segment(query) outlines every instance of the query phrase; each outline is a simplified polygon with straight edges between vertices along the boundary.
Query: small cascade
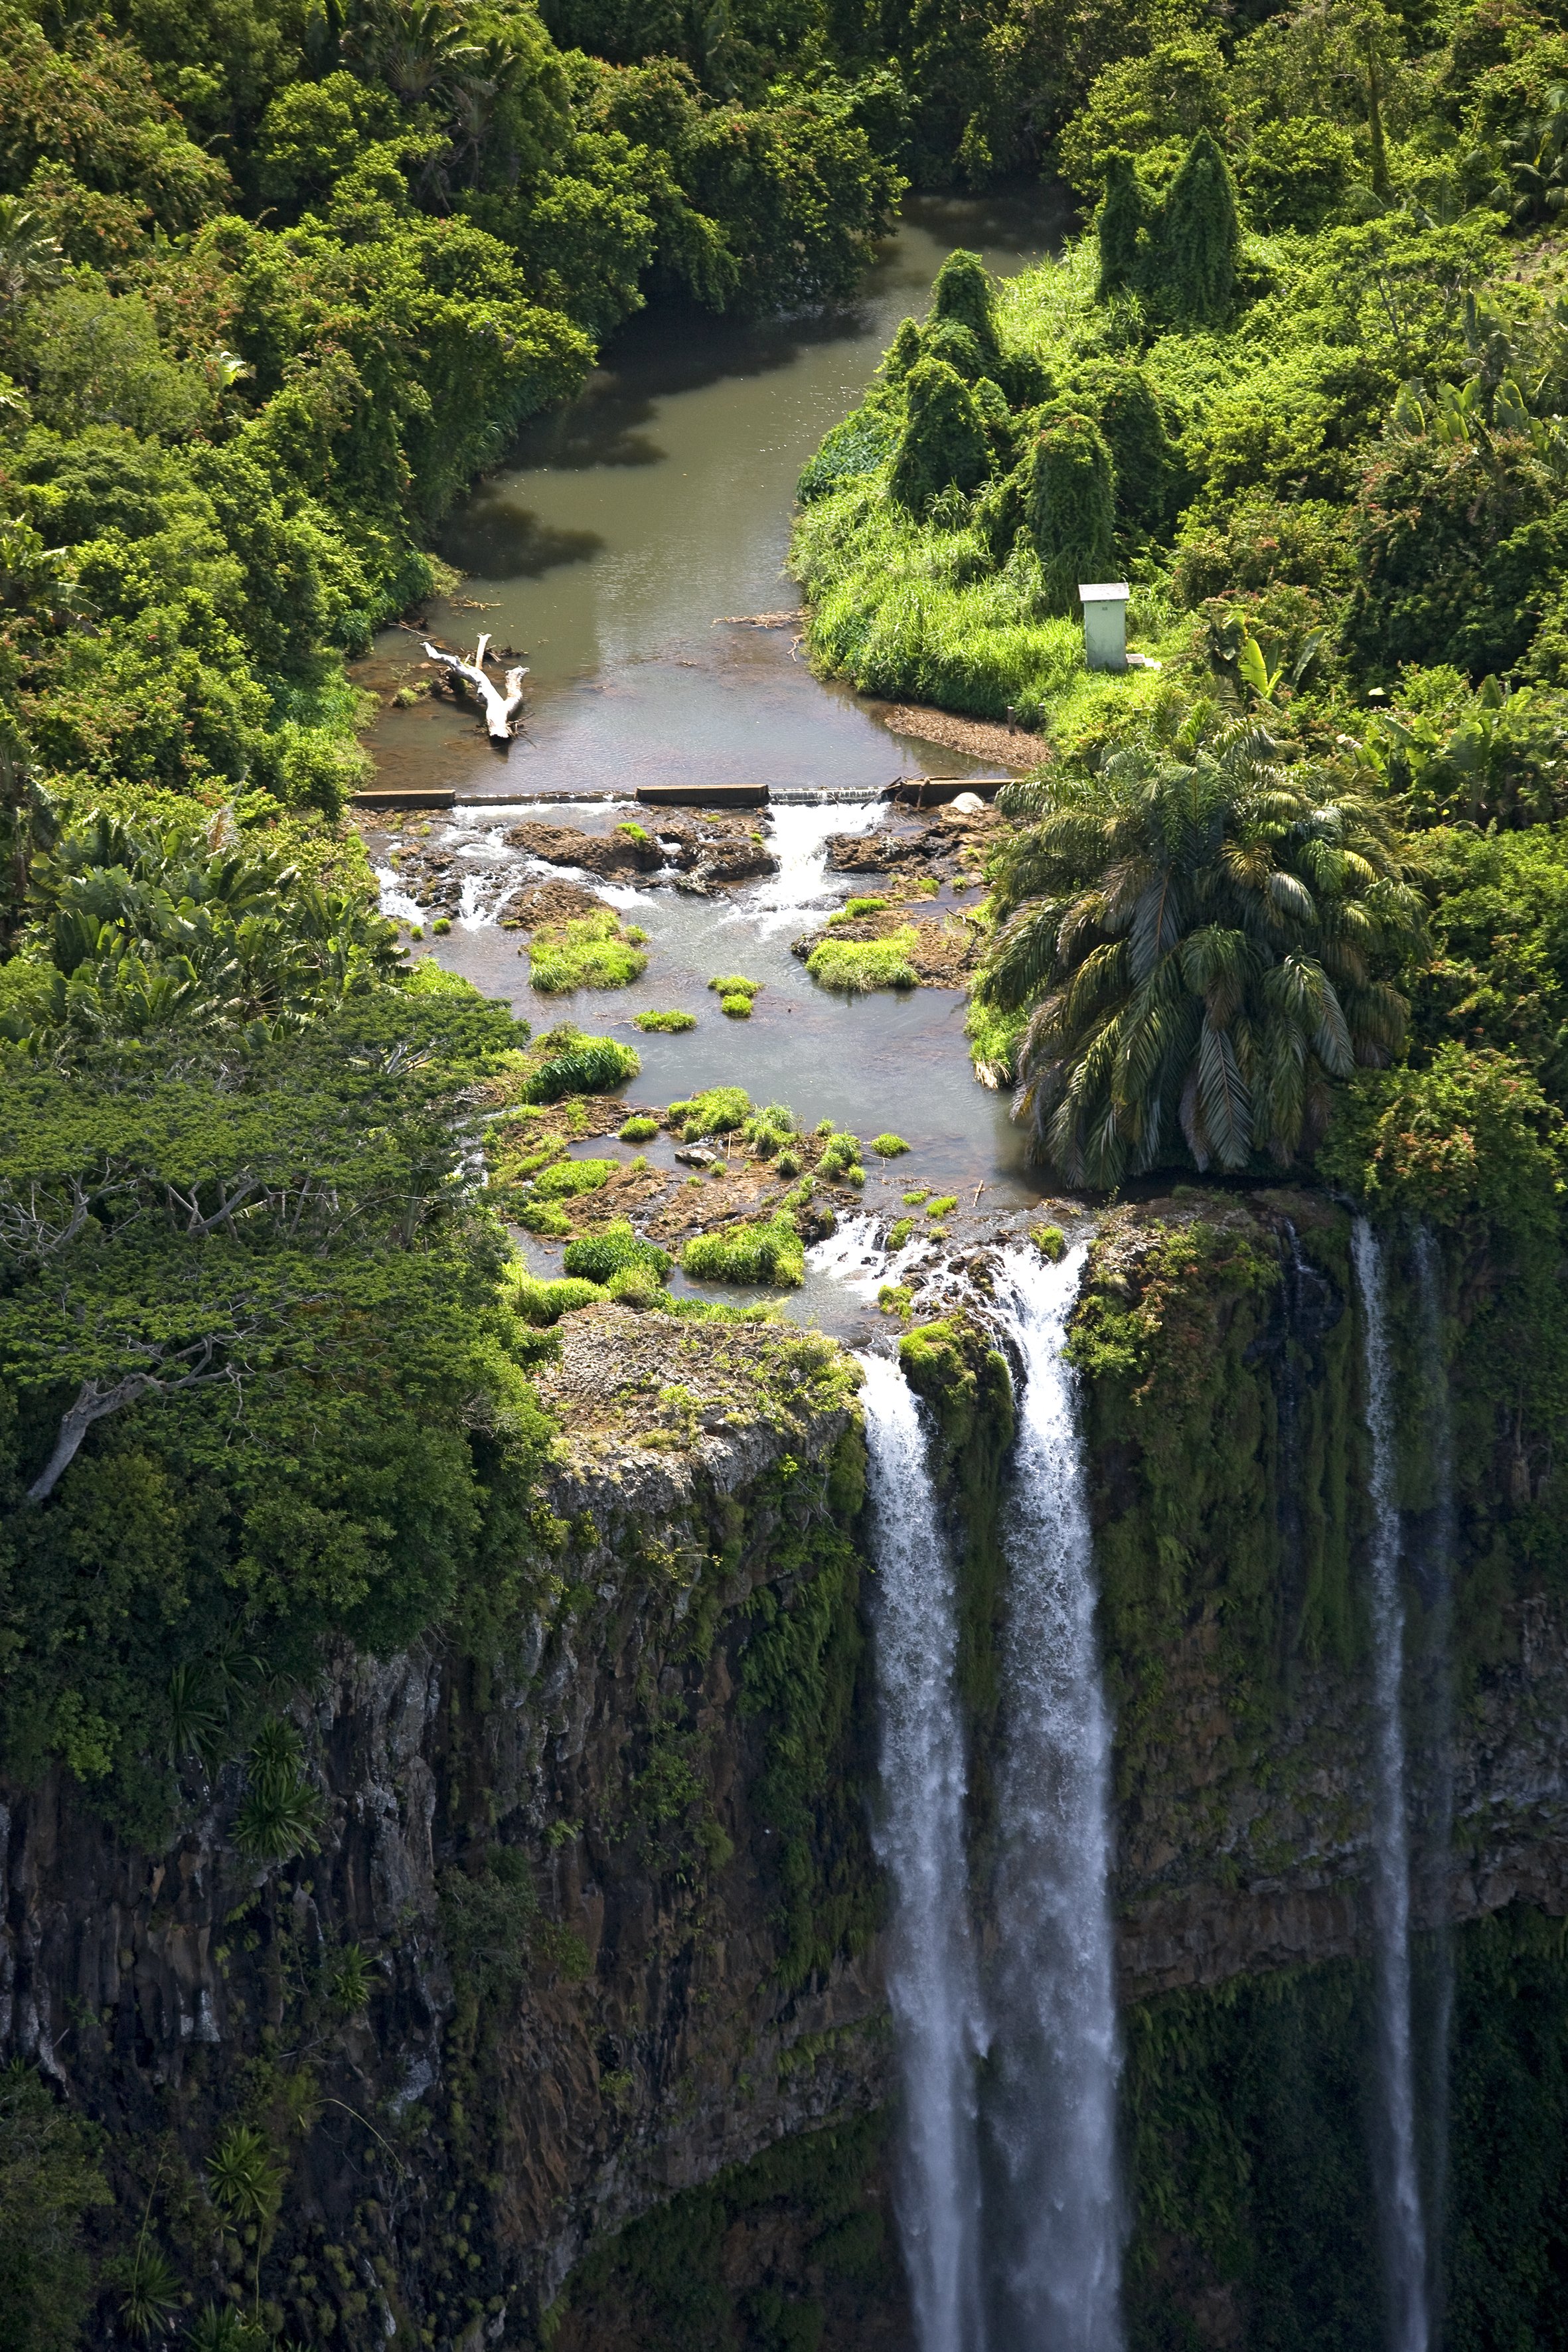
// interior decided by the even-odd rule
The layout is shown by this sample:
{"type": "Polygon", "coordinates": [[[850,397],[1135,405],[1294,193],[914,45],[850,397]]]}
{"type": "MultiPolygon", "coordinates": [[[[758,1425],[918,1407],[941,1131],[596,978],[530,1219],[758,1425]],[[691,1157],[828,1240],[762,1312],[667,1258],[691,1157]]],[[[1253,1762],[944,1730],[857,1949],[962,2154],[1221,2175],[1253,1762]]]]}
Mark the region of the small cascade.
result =
{"type": "Polygon", "coordinates": [[[954,1680],[958,1636],[953,1573],[939,1520],[917,1401],[899,1368],[881,1357],[861,1360],[876,1569],[874,1638],[880,1727],[880,1815],[875,1843],[894,1895],[887,1975],[903,2090],[898,2210],[921,2352],[981,2352],[983,2335],[979,2283],[979,2194],[973,2077],[983,2037],[967,1910],[963,1732],[954,1680]]]}
{"type": "Polygon", "coordinates": [[[1120,2291],[1121,2219],[1117,2180],[1115,2113],[1119,2065],[1109,1895],[1111,1729],[1098,1664],[1091,1546],[1073,1375],[1063,1350],[1087,1254],[1080,1245],[1054,1266],[1020,1249],[1005,1253],[994,1296],[1024,1369],[1008,1542],[1011,1602],[1004,1663],[1006,1751],[1001,1769],[995,1917],[997,1957],[991,2013],[995,2084],[986,2112],[1001,2210],[988,2227],[997,2315],[994,2338],[1010,2352],[1116,2352],[1121,2341],[1120,2291]]]}
{"type": "Polygon", "coordinates": [[[1394,1479],[1394,1391],[1382,1251],[1366,1218],[1357,1217],[1352,1233],[1352,1258],[1362,1305],[1368,1432],[1371,1439],[1373,1697],[1373,1887],[1378,2020],[1378,2071],[1383,2146],[1377,2168],[1390,2318],[1389,2352],[1426,2352],[1430,2334],[1426,2240],[1416,2154],[1410,1939],[1410,1865],[1403,1718],[1404,1612],[1399,1579],[1401,1539],[1394,1479]]]}
{"type": "Polygon", "coordinates": [[[1427,1616],[1427,1667],[1426,1815],[1422,1858],[1426,1913],[1433,1925],[1433,1955],[1426,2067],[1430,2155],[1427,2170],[1429,2308],[1439,2334],[1442,2310],[1440,2249],[1447,2197],[1449,2048],[1454,2000],[1454,1956],[1447,1917],[1448,1874],[1454,1809],[1452,1637],[1452,1575],[1454,1524],[1451,1420],[1445,1341],[1439,1251],[1429,1227],[1420,1227],[1415,1251],[1433,1500],[1423,1580],[1427,1616]]]}
{"type": "Polygon", "coordinates": [[[768,812],[768,842],[779,863],[779,870],[742,900],[725,919],[756,919],[764,936],[816,909],[826,907],[844,893],[828,877],[826,848],[830,835],[872,830],[885,813],[879,800],[824,805],[781,805],[768,812]]]}

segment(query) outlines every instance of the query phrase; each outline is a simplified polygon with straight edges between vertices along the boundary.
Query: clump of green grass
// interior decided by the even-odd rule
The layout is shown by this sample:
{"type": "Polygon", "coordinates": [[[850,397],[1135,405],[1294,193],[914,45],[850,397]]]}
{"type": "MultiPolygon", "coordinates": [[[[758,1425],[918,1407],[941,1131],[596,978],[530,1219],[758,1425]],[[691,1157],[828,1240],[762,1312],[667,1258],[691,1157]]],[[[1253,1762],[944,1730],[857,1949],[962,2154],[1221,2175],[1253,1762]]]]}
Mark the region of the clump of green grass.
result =
{"type": "Polygon", "coordinates": [[[1002,1012],[972,1001],[965,1023],[972,1062],[983,1082],[995,1087],[1011,1086],[1015,1077],[1014,1051],[1029,1015],[1024,1012],[1002,1012]]]}
{"type": "Polygon", "coordinates": [[[721,997],[721,1010],[728,1017],[734,1019],[748,1019],[752,1016],[752,999],[750,995],[738,992],[721,997]]]}
{"type": "Polygon", "coordinates": [[[872,1139],[871,1150],[881,1159],[889,1160],[909,1152],[911,1148],[905,1139],[892,1132],[884,1132],[872,1139]]]}
{"type": "Polygon", "coordinates": [[[519,1260],[503,1274],[502,1299],[521,1319],[534,1328],[544,1328],[554,1325],[562,1316],[606,1297],[606,1291],[595,1282],[579,1279],[536,1279],[519,1260]]]}
{"type": "Polygon", "coordinates": [[[889,1252],[895,1253],[901,1249],[908,1241],[914,1228],[916,1221],[911,1217],[905,1217],[895,1222],[889,1229],[887,1237],[887,1246],[889,1252]]]}
{"type": "Polygon", "coordinates": [[[563,1255],[564,1274],[605,1285],[617,1274],[629,1267],[649,1267],[659,1279],[667,1274],[672,1262],[669,1254],[637,1235],[628,1220],[619,1219],[599,1232],[570,1243],[563,1255]]]}
{"type": "Polygon", "coordinates": [[[829,926],[846,922],[885,910],[891,902],[885,897],[851,897],[843,908],[830,914],[827,919],[829,926]]]}
{"type": "Polygon", "coordinates": [[[771,1104],[754,1112],[745,1120],[741,1130],[743,1139],[751,1150],[760,1157],[768,1158],[779,1152],[784,1144],[796,1132],[794,1113],[785,1105],[771,1104]]]}
{"type": "Polygon", "coordinates": [[[787,1179],[792,1179],[800,1175],[804,1164],[799,1150],[792,1147],[787,1147],[779,1152],[774,1164],[778,1174],[787,1179]]]}
{"type": "Polygon", "coordinates": [[[635,821],[622,821],[615,829],[636,842],[646,844],[652,838],[647,829],[635,821]]]}
{"type": "Polygon", "coordinates": [[[948,1229],[944,1224],[935,1223],[928,1228],[930,1238],[938,1241],[945,1241],[948,1237],[948,1229]]]}
{"type": "Polygon", "coordinates": [[[606,1294],[612,1300],[641,1311],[668,1307],[672,1302],[657,1271],[649,1264],[641,1264],[624,1267],[612,1276],[606,1286],[606,1294]]]}
{"type": "Polygon", "coordinates": [[[931,1197],[931,1187],[921,1186],[904,1192],[902,1197],[904,1203],[911,1207],[918,1207],[931,1197]]]}
{"type": "Polygon", "coordinates": [[[946,1215],[957,1206],[957,1195],[930,1198],[925,1204],[928,1219],[946,1215]]]}
{"type": "Polygon", "coordinates": [[[862,941],[825,939],[805,960],[808,976],[827,989],[855,992],[917,987],[920,977],[909,957],[918,942],[914,927],[906,925],[884,939],[862,941]]]}
{"type": "Polygon", "coordinates": [[[762,992],[764,984],[742,974],[719,975],[710,980],[708,986],[710,991],[719,994],[721,1001],[726,997],[739,994],[751,998],[762,992]]]}
{"type": "Polygon", "coordinates": [[[432,936],[445,936],[450,934],[451,925],[449,919],[442,917],[436,919],[431,926],[432,936]]]}
{"type": "Polygon", "coordinates": [[[1064,1255],[1068,1245],[1066,1235],[1059,1227],[1053,1224],[1034,1230],[1030,1237],[1037,1248],[1050,1263],[1058,1263],[1064,1255]]]}
{"type": "Polygon", "coordinates": [[[536,1198],[521,1202],[514,1212],[515,1221],[526,1230],[544,1237],[554,1237],[567,1234],[571,1230],[570,1222],[559,1202],[553,1200],[536,1198]]]}
{"type": "Polygon", "coordinates": [[[608,1038],[588,1035],[569,1025],[552,1030],[540,1041],[546,1056],[526,1081],[523,1090],[525,1102],[537,1105],[556,1102],[565,1096],[608,1092],[641,1070],[640,1060],[635,1049],[608,1038]]]}
{"type": "Polygon", "coordinates": [[[742,1127],[751,1112],[750,1097],[744,1089],[734,1087],[721,1087],[703,1090],[689,1099],[669,1103],[666,1115],[668,1125],[679,1129],[684,1140],[693,1141],[716,1134],[731,1132],[742,1127]]]}
{"type": "Polygon", "coordinates": [[[805,1261],[804,1247],[793,1223],[781,1215],[760,1223],[732,1225],[716,1234],[699,1235],[686,1244],[681,1259],[682,1269],[690,1278],[736,1284],[765,1284],[782,1287],[798,1287],[804,1279],[805,1261]]]}
{"type": "Polygon", "coordinates": [[[910,1285],[884,1285],[879,1288],[877,1303],[881,1312],[897,1315],[900,1320],[906,1319],[911,1308],[913,1293],[910,1285]]]}
{"type": "Polygon", "coordinates": [[[653,1139],[659,1131],[659,1122],[654,1118],[644,1116],[635,1116],[625,1123],[618,1131],[618,1139],[627,1143],[640,1143],[653,1139]]]}
{"type": "Polygon", "coordinates": [[[534,1180],[535,1196],[546,1200],[572,1198],[602,1188],[619,1164],[608,1159],[591,1158],[579,1160],[562,1159],[542,1169],[534,1180]]]}
{"type": "Polygon", "coordinates": [[[865,1171],[860,1160],[860,1146],[854,1135],[847,1131],[838,1131],[830,1135],[818,1160],[816,1171],[826,1181],[837,1181],[858,1186],[865,1182],[865,1171]]]}
{"type": "Polygon", "coordinates": [[[671,1010],[668,1011],[646,1011],[633,1015],[634,1025],[645,1033],[679,1034],[694,1029],[697,1024],[695,1016],[685,1011],[671,1010]]]}
{"type": "Polygon", "coordinates": [[[531,985],[541,993],[566,993],[580,989],[607,989],[628,985],[641,976],[648,961],[639,944],[647,934],[634,930],[625,933],[613,909],[570,919],[563,925],[542,927],[534,936],[529,949],[531,985]]]}

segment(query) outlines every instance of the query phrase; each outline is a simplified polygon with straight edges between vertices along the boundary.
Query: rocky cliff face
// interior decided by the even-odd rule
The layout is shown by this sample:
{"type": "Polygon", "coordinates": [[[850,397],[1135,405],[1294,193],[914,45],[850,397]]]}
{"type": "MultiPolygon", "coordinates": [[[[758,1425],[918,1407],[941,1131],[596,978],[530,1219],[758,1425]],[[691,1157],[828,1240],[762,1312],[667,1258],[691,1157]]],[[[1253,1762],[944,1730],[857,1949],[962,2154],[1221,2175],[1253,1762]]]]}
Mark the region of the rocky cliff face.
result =
{"type": "Polygon", "coordinates": [[[885,2039],[873,1948],[876,1896],[864,1832],[856,1522],[862,1464],[845,1364],[832,1346],[786,1329],[679,1324],[603,1307],[573,1318],[539,1387],[564,1433],[545,1502],[547,1575],[514,1657],[490,1662],[429,1652],[377,1662],[342,1655],[298,1716],[325,1806],[316,1849],[282,1866],[245,1864],[231,1841],[239,1780],[228,1771],[163,1855],[126,1851],[59,1781],[7,1796],[3,1996],[6,2041],[111,2128],[111,2165],[130,2202],[155,2185],[160,2223],[219,2291],[250,2269],[205,2213],[200,2177],[227,2120],[243,2112],[274,2140],[289,2175],[266,2268],[277,2319],[307,2343],[524,2341],[592,2234],[824,2117],[874,2106],[885,2096],[885,2039]]]}
{"type": "MultiPolygon", "coordinates": [[[[602,1306],[569,1318],[538,1385],[562,1434],[536,1531],[542,1563],[534,1608],[506,1656],[337,1657],[297,1717],[323,1809],[314,1847],[283,1864],[246,1864],[233,1840],[240,1773],[191,1790],[186,1826],[160,1856],[127,1851],[61,1781],[6,1794],[0,2021],[8,2045],[111,2129],[115,2185],[215,2294],[254,2293],[255,2242],[216,2226],[204,2168],[237,2115],[253,2122],[282,2168],[277,2212],[261,2220],[261,2305],[300,2342],[504,2344],[779,2343],[808,2304],[827,2343],[905,2340],[875,2116],[889,2089],[867,1814],[870,1729],[856,1542],[863,1476],[850,1365],[831,1345],[783,1327],[690,1324],[602,1306]]],[[[1367,1948],[1363,1407],[1343,1216],[1312,1195],[1159,1202],[1101,1223],[1078,1328],[1110,1681],[1118,1713],[1119,1907],[1123,1995],[1138,2020],[1237,1979],[1356,1961],[1367,1948]]],[[[1509,1552],[1497,1470],[1472,1442],[1445,1516],[1417,1413],[1402,1475],[1407,1534],[1420,1916],[1432,1926],[1528,1905],[1568,1913],[1568,1639],[1552,1581],[1509,1552]],[[1452,1717],[1452,1794],[1435,1765],[1452,1717]]],[[[963,1680],[974,1733],[973,1842],[984,1862],[996,1627],[1005,1606],[1009,1381],[983,1333],[984,1304],[905,1343],[910,1375],[931,1405],[965,1584],[963,1680]]],[[[1198,2224],[1152,2264],[1197,2266],[1175,2300],[1202,2343],[1232,2341],[1240,2309],[1198,2224]]],[[[1486,1425],[1464,1366],[1485,1272],[1450,1265],[1447,1303],[1460,1438],[1486,1425]]],[[[1169,2085],[1136,2025],[1131,2078],[1155,2105],[1169,2085]]],[[[1402,1360],[1418,1369],[1422,1336],[1405,1316],[1402,1360]]]]}

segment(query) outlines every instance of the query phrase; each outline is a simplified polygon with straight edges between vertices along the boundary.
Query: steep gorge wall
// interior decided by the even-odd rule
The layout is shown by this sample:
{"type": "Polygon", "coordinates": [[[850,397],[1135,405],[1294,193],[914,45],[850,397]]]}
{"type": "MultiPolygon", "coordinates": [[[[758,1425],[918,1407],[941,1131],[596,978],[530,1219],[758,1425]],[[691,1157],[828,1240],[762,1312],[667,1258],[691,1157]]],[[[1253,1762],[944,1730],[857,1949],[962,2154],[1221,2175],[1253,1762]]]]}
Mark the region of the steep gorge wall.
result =
{"type": "MultiPolygon", "coordinates": [[[[263,2274],[277,2319],[304,2342],[529,2343],[546,2332],[563,2352],[658,2346],[902,2346],[908,2339],[880,2149],[889,2059],[875,1947],[880,1897],[866,1831],[871,1729],[859,1588],[860,1446],[844,1360],[827,1345],[776,1329],[687,1325],[599,1307],[570,1318],[541,1392],[562,1426],[547,1576],[511,1657],[340,1658],[309,1707],[308,1747],[328,1805],[318,1852],[268,1871],[235,1852],[232,1770],[163,1857],[127,1852],[61,1783],[9,1794],[1,2018],[10,2044],[110,2127],[122,2210],[154,2192],[155,2226],[188,2274],[244,2289],[254,2252],[215,2225],[203,2169],[228,2120],[252,2118],[287,2171],[263,2274]]],[[[1108,1675],[1118,1716],[1118,1912],[1136,2224],[1129,2281],[1137,2344],[1351,2343],[1377,2294],[1364,2222],[1367,1783],[1363,1412],[1344,1215],[1317,1195],[1203,1195],[1148,1203],[1102,1220],[1077,1328],[1108,1675]],[[1293,2179],[1317,2133],[1320,2201],[1300,2182],[1270,2221],[1262,2182],[1293,2179]],[[1334,2260],[1343,2300],[1313,2318],[1316,2271],[1334,2260]]],[[[1429,1413],[1404,1416],[1419,1920],[1496,1920],[1459,1947],[1459,2018],[1490,2018],[1492,1979],[1531,1983],[1538,2025],[1568,1983],[1551,1921],[1568,1911],[1568,1678],[1549,1464],[1518,1470],[1477,1343],[1490,1294],[1484,1256],[1448,1254],[1446,1306],[1455,1371],[1456,1545],[1445,1588],[1429,1413]],[[1452,1675],[1455,1828],[1446,1858],[1434,1851],[1432,1760],[1452,1675]]],[[[1006,1368],[972,1311],[905,1338],[905,1367],[932,1410],[941,1480],[964,1565],[961,1681],[975,1738],[970,1820],[977,1885],[986,1878],[1012,1400],[1006,1368]]],[[[1408,1394],[1430,1398],[1408,1266],[1395,1266],[1396,1340],[1408,1394]]]]}

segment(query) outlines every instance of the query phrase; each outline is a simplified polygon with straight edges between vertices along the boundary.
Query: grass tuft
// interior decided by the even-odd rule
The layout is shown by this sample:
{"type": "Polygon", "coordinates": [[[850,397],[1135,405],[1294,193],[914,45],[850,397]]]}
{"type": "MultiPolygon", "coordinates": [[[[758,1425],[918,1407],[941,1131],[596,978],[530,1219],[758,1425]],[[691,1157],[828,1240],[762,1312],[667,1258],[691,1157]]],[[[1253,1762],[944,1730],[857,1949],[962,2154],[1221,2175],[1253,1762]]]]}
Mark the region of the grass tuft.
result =
{"type": "Polygon", "coordinates": [[[806,971],[815,982],[827,989],[858,992],[884,989],[906,989],[919,985],[919,975],[909,958],[918,940],[913,926],[905,926],[884,939],[867,941],[824,940],[806,959],[806,971]]]}

